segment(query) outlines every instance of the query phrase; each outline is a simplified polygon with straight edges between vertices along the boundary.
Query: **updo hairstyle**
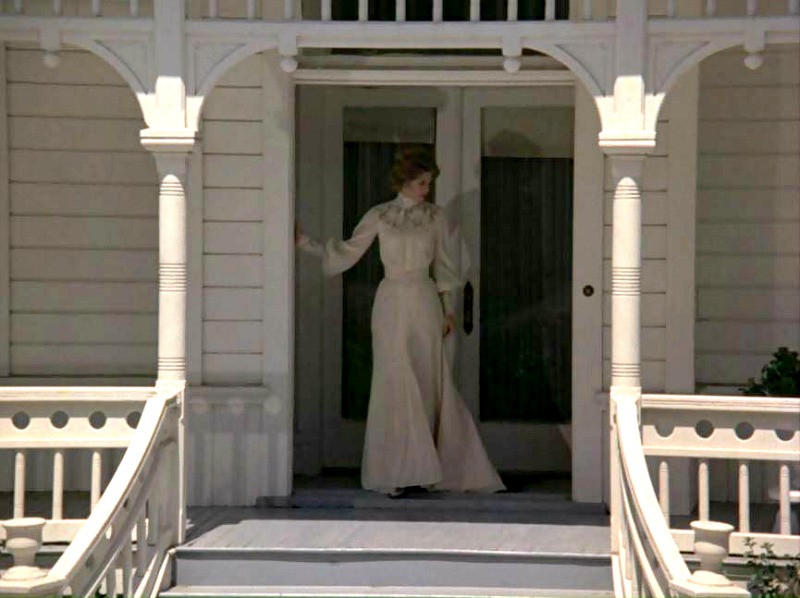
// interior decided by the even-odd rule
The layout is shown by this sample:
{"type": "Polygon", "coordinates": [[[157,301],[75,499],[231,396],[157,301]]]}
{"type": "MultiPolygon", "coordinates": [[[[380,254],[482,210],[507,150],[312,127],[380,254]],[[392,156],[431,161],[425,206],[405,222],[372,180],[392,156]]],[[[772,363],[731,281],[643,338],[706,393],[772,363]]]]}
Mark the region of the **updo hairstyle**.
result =
{"type": "Polygon", "coordinates": [[[439,175],[440,171],[434,157],[433,153],[429,148],[422,146],[404,146],[399,149],[395,155],[394,162],[391,171],[391,177],[392,191],[399,192],[406,183],[414,180],[425,173],[431,172],[434,180],[439,175]]]}

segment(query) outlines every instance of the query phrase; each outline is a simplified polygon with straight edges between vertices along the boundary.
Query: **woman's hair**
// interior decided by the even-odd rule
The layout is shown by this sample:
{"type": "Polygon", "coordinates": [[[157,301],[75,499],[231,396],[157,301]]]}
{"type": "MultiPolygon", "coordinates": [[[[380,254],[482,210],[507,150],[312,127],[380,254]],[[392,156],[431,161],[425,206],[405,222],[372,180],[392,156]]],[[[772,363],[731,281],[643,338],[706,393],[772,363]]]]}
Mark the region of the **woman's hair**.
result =
{"type": "Polygon", "coordinates": [[[406,183],[414,180],[423,174],[428,172],[432,173],[434,179],[439,175],[440,171],[434,157],[433,153],[429,148],[422,146],[404,146],[399,149],[395,155],[394,162],[391,171],[391,178],[392,190],[396,192],[401,190],[406,183]]]}

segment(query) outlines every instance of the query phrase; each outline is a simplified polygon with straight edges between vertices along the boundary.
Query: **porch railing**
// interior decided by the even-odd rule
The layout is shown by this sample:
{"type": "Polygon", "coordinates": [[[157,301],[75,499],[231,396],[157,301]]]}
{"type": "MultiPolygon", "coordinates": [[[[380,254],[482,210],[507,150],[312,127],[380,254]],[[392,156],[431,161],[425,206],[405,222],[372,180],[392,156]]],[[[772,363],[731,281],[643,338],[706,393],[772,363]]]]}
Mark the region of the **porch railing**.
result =
{"type": "Polygon", "coordinates": [[[52,567],[33,572],[10,568],[0,578],[0,595],[27,596],[61,595],[92,596],[102,584],[107,595],[148,596],[156,593],[166,572],[167,552],[179,542],[181,525],[179,440],[180,408],[183,385],[160,388],[9,388],[0,390],[0,449],[13,451],[15,464],[13,518],[3,522],[3,536],[13,533],[15,525],[32,522],[25,504],[26,476],[26,457],[34,451],[44,451],[53,455],[52,516],[43,520],[42,543],[70,543],[52,567]],[[77,449],[92,450],[91,511],[86,519],[64,519],[64,462],[77,449]],[[105,490],[101,489],[102,451],[111,448],[128,448],[105,490]]]}
{"type": "Polygon", "coordinates": [[[791,470],[800,460],[800,399],[663,395],[611,396],[611,457],[612,558],[616,594],[625,597],[638,595],[673,596],[750,595],[743,588],[730,584],[726,586],[703,586],[702,577],[691,574],[680,552],[693,551],[694,531],[669,528],[669,458],[677,457],[698,459],[699,521],[708,521],[710,513],[708,459],[737,459],[740,465],[739,523],[726,548],[733,554],[743,554],[747,537],[772,543],[777,555],[800,553],[800,536],[791,534],[791,503],[797,499],[792,489],[791,470]],[[778,462],[779,473],[775,495],[779,503],[778,533],[754,532],[749,525],[750,502],[749,465],[751,461],[778,462]],[[651,482],[645,455],[664,458],[659,462],[659,496],[651,482]]]}
{"type": "Polygon", "coordinates": [[[784,0],[784,4],[773,2],[763,2],[756,0],[705,0],[703,1],[700,15],[694,12],[682,12],[681,3],[677,0],[650,0],[649,6],[652,14],[661,12],[663,17],[672,18],[679,18],[686,17],[693,18],[702,17],[709,18],[725,16],[746,16],[750,17],[763,16],[779,16],[800,15],[800,0],[784,0]]]}
{"type": "MultiPolygon", "coordinates": [[[[711,513],[710,478],[711,461],[732,461],[736,464],[738,488],[738,515],[730,545],[731,554],[742,554],[746,551],[745,539],[749,537],[759,543],[770,542],[777,554],[800,554],[800,539],[796,519],[792,530],[792,506],[800,501],[800,399],[792,398],[692,395],[663,395],[645,394],[642,399],[642,438],[644,454],[657,459],[659,475],[659,501],[665,521],[670,522],[670,461],[676,459],[691,459],[697,461],[697,508],[699,520],[709,520],[711,513]],[[774,528],[755,530],[751,524],[753,505],[751,473],[757,463],[766,465],[767,500],[778,504],[774,528]]],[[[672,534],[682,551],[691,551],[692,531],[684,529],[672,529],[672,534]]]]}

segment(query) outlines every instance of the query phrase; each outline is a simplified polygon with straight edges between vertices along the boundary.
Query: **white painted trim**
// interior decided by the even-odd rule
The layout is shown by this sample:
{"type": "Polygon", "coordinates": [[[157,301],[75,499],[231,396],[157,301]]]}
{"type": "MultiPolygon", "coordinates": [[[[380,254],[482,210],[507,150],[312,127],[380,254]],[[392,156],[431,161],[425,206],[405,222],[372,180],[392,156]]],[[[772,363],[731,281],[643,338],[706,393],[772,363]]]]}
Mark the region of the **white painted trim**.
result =
{"type": "Polygon", "coordinates": [[[194,150],[190,156],[187,177],[187,222],[188,232],[187,241],[188,245],[187,252],[188,285],[187,306],[186,352],[187,362],[187,383],[194,385],[202,384],[203,376],[203,309],[204,283],[203,270],[204,196],[203,171],[203,143],[200,137],[195,144],[194,150]]]}
{"type": "Polygon", "coordinates": [[[572,499],[578,502],[597,502],[602,501],[607,478],[607,456],[603,459],[606,440],[607,401],[599,402],[595,399],[602,388],[603,357],[602,352],[603,310],[604,293],[603,282],[603,226],[597,223],[603,223],[605,163],[604,157],[597,144],[600,122],[594,100],[582,85],[576,85],[575,98],[575,138],[574,159],[576,176],[573,192],[573,200],[572,379],[572,431],[577,440],[572,442],[572,499]],[[590,297],[583,296],[583,288],[588,285],[594,288],[594,294],[590,297]],[[577,304],[585,304],[586,308],[574,309],[577,304]]]}
{"type": "Polygon", "coordinates": [[[9,189],[9,171],[10,151],[8,145],[8,139],[7,118],[8,118],[5,44],[0,43],[0,377],[6,377],[10,375],[10,241],[10,209],[11,205],[9,189]]]}
{"type": "Polygon", "coordinates": [[[697,177],[697,153],[699,68],[695,67],[684,75],[672,92],[670,100],[668,160],[669,164],[667,245],[666,336],[666,356],[665,391],[670,392],[695,392],[695,352],[694,341],[695,319],[695,245],[697,177]]]}
{"type": "Polygon", "coordinates": [[[293,77],[298,84],[324,85],[353,85],[444,86],[482,86],[523,87],[561,85],[571,83],[575,78],[571,72],[564,70],[546,70],[522,71],[512,74],[499,70],[375,70],[353,69],[330,69],[326,70],[310,68],[297,70],[293,77]]]}

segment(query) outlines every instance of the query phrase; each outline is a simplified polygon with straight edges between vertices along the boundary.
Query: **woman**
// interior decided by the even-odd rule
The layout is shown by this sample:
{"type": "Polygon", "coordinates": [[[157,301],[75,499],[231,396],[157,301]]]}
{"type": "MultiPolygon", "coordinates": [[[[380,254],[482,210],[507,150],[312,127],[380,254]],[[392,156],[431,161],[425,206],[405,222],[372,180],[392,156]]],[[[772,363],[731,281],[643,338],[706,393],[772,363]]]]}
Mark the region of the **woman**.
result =
{"type": "Polygon", "coordinates": [[[458,277],[443,247],[444,213],[425,199],[439,170],[431,153],[423,148],[407,148],[398,152],[391,174],[394,190],[399,192],[394,200],[375,206],[365,214],[348,241],[329,241],[324,247],[297,232],[298,248],[322,257],[324,273],[335,276],[353,266],[363,256],[377,235],[385,276],[377,290],[372,313],[373,367],[362,467],[362,487],[397,497],[414,487],[448,490],[493,492],[504,488],[484,449],[473,420],[459,395],[443,352],[443,337],[455,330],[455,319],[451,295],[459,285],[458,277]]]}

